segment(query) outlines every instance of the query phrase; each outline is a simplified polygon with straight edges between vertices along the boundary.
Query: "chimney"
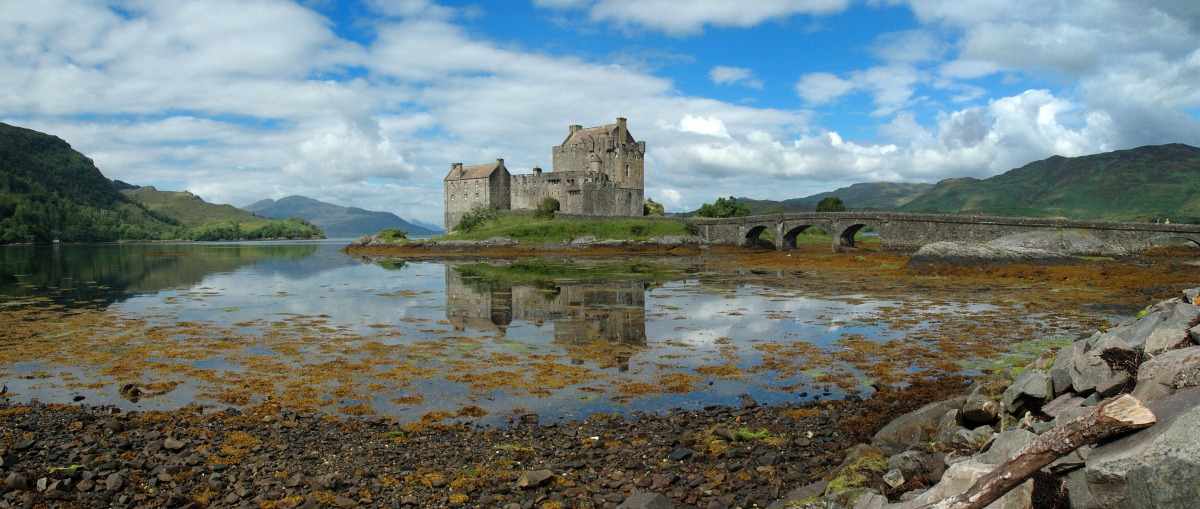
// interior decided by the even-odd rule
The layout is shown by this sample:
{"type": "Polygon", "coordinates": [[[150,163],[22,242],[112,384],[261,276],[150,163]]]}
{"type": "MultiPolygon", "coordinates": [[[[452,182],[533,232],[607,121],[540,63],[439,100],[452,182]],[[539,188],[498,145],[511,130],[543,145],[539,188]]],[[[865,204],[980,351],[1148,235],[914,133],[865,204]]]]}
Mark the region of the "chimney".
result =
{"type": "Polygon", "coordinates": [[[582,125],[570,125],[569,128],[569,134],[573,134],[581,130],[582,129],[582,125]]]}
{"type": "Polygon", "coordinates": [[[504,160],[501,158],[497,158],[496,161],[498,167],[503,167],[504,165],[504,160]]]}
{"type": "Polygon", "coordinates": [[[542,168],[541,170],[540,165],[535,164],[535,165],[532,170],[534,175],[540,175],[542,172],[542,168]]]}
{"type": "Polygon", "coordinates": [[[627,124],[626,126],[627,119],[623,117],[617,117],[617,143],[624,143],[627,136],[627,124]]]}
{"type": "Polygon", "coordinates": [[[463,164],[461,163],[452,163],[451,167],[451,171],[456,173],[456,175],[461,176],[462,174],[462,170],[463,164]]]}

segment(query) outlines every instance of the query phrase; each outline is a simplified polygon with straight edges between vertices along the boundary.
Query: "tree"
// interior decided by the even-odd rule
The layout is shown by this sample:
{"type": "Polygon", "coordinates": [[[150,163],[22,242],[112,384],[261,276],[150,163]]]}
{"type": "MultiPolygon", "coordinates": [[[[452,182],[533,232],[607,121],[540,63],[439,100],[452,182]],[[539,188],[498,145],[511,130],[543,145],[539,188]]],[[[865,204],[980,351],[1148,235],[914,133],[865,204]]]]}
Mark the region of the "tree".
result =
{"type": "Polygon", "coordinates": [[[815,209],[816,212],[844,212],[846,209],[844,203],[839,197],[831,196],[823,199],[818,202],[815,209]]]}
{"type": "Polygon", "coordinates": [[[658,216],[660,217],[665,215],[665,209],[663,205],[650,198],[646,198],[644,202],[643,215],[648,216],[658,216]]]}
{"type": "Polygon", "coordinates": [[[697,213],[701,217],[720,218],[750,216],[751,213],[747,205],[743,203],[739,203],[735,197],[731,196],[727,198],[719,198],[712,204],[706,204],[702,205],[697,213]]]}
{"type": "Polygon", "coordinates": [[[548,196],[542,199],[535,210],[534,214],[536,217],[548,219],[554,217],[554,213],[560,209],[560,203],[556,198],[548,196]]]}

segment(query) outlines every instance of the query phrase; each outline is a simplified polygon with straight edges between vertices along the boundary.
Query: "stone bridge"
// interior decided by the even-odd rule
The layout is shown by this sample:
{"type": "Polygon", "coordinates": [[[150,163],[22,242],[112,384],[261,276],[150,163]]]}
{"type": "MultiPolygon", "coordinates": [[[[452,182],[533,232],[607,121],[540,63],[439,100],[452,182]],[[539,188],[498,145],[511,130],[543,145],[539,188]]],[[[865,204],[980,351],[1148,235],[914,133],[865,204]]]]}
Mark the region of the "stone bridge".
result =
{"type": "Polygon", "coordinates": [[[1142,251],[1161,241],[1185,239],[1200,244],[1200,225],[1113,222],[1017,217],[924,214],[882,212],[807,212],[715,219],[693,218],[698,235],[715,244],[749,246],[762,244],[760,237],[767,230],[774,234],[776,250],[795,248],[797,236],[806,229],[815,226],[832,235],[832,246],[835,252],[854,247],[854,237],[863,229],[869,227],[880,237],[882,250],[913,251],[924,245],[941,241],[988,241],[1007,235],[1038,230],[1078,230],[1089,233],[1113,246],[1132,252],[1142,251]]]}

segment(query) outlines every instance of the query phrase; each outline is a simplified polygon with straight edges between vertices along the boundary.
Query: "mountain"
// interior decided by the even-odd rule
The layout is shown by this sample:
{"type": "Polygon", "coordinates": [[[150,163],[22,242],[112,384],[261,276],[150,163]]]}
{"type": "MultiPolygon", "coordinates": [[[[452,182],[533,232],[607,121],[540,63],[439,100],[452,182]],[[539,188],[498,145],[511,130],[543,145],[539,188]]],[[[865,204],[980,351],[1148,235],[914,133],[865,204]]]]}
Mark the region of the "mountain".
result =
{"type": "Polygon", "coordinates": [[[370,211],[354,207],[344,207],[324,202],[303,196],[291,196],[278,200],[265,199],[244,207],[243,209],[265,217],[280,218],[300,217],[309,221],[321,228],[328,237],[356,237],[373,234],[389,228],[397,228],[403,230],[410,236],[430,236],[441,232],[433,229],[415,225],[389,212],[370,211]]]}
{"type": "Polygon", "coordinates": [[[209,204],[189,193],[162,192],[107,179],[89,158],[75,150],[64,140],[45,133],[0,123],[0,244],[21,243],[47,243],[56,240],[71,242],[106,242],[126,240],[224,240],[321,237],[321,231],[304,221],[281,221],[258,217],[232,207],[209,204]]]}
{"type": "Polygon", "coordinates": [[[986,179],[960,178],[942,180],[927,192],[900,207],[900,211],[969,214],[981,213],[1010,216],[1057,217],[1085,220],[1152,221],[1158,218],[1169,218],[1176,222],[1200,222],[1200,148],[1179,144],[1167,144],[1071,158],[1056,156],[1032,163],[986,179]]]}
{"type": "Polygon", "coordinates": [[[56,239],[75,242],[99,242],[121,240],[146,240],[157,239],[178,227],[178,220],[154,213],[120,193],[111,181],[105,177],[90,159],[72,148],[70,144],[58,137],[32,130],[0,123],[0,244],[46,242],[56,239]]]}
{"type": "MultiPolygon", "coordinates": [[[[876,182],[874,183],[859,183],[832,191],[799,198],[794,198],[780,201],[772,200],[760,200],[742,197],[735,200],[746,205],[754,215],[770,213],[809,212],[814,210],[817,203],[823,198],[835,196],[841,198],[848,210],[893,210],[932,189],[935,185],[926,183],[904,183],[876,182]]],[[[695,216],[696,210],[689,213],[671,214],[686,217],[695,216]]]]}

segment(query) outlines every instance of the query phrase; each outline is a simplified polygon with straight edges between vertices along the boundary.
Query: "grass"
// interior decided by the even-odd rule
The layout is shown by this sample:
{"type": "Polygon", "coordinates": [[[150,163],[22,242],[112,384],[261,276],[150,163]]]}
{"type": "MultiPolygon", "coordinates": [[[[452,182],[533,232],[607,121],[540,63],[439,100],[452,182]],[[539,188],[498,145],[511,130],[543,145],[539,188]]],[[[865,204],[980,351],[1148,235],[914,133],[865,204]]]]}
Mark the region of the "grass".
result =
{"type": "Polygon", "coordinates": [[[600,220],[578,220],[558,218],[538,218],[530,215],[500,214],[498,216],[485,222],[471,232],[454,232],[437,238],[437,240],[484,240],[495,237],[505,237],[524,243],[540,243],[561,242],[591,236],[601,239],[610,239],[640,241],[670,235],[690,235],[689,227],[685,222],[665,220],[616,219],[600,220]]]}

